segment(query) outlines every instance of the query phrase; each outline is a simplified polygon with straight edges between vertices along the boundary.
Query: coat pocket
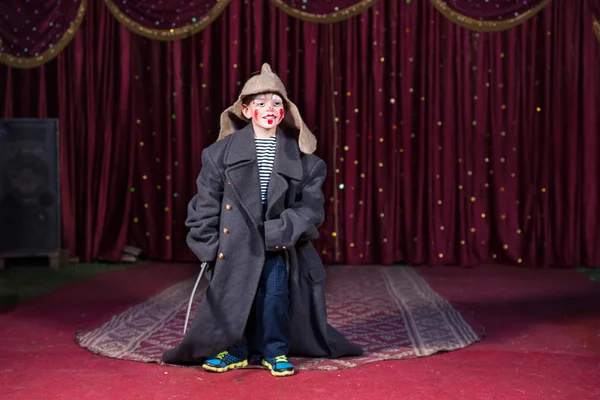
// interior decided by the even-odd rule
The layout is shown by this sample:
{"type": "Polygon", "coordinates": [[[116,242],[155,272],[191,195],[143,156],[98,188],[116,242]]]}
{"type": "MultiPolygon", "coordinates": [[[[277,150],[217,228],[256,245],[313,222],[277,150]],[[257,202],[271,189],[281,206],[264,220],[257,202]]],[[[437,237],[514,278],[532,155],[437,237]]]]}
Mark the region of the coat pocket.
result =
{"type": "Polygon", "coordinates": [[[324,281],[327,275],[321,259],[311,241],[302,244],[301,246],[297,246],[296,249],[299,265],[298,267],[305,279],[309,280],[313,283],[318,284],[324,281]]]}
{"type": "Polygon", "coordinates": [[[313,246],[309,241],[306,246],[304,246],[300,249],[301,255],[301,262],[305,265],[301,265],[301,268],[307,271],[311,281],[316,284],[320,283],[324,281],[327,275],[326,271],[324,267],[321,259],[319,255],[313,246]]]}

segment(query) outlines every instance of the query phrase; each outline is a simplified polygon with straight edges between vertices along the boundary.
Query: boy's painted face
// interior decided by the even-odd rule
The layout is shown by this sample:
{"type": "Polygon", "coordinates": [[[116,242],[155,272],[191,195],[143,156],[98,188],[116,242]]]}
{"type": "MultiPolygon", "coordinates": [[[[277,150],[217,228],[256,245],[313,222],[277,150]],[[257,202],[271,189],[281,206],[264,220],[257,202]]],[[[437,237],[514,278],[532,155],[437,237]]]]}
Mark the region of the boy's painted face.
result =
{"type": "Polygon", "coordinates": [[[252,121],[256,125],[266,130],[270,130],[278,126],[285,116],[285,112],[283,100],[278,94],[270,93],[257,95],[248,105],[243,104],[242,109],[244,116],[252,121]]]}

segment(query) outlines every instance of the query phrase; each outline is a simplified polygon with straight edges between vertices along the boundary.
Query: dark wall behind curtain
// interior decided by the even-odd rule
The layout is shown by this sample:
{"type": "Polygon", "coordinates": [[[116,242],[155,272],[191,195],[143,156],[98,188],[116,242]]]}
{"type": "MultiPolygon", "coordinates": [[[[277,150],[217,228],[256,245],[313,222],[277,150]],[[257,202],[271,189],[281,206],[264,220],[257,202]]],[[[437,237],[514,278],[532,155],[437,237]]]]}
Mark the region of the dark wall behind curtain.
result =
{"type": "Polygon", "coordinates": [[[592,32],[589,12],[583,2],[555,1],[537,17],[510,31],[490,34],[470,32],[446,20],[426,1],[382,1],[361,15],[335,25],[318,25],[293,19],[265,1],[235,1],[205,30],[184,41],[155,42],[131,33],[118,23],[99,1],[92,1],[79,33],[57,59],[35,70],[16,70],[0,65],[0,112],[2,117],[60,117],[64,244],[81,259],[118,259],[124,244],[138,244],[149,257],[167,260],[194,260],[185,243],[186,204],[195,191],[195,178],[200,168],[200,151],[217,138],[219,113],[234,101],[244,81],[268,61],[279,74],[319,142],[318,154],[328,162],[329,174],[325,186],[327,219],[317,244],[326,263],[477,263],[494,261],[532,266],[600,265],[600,190],[598,125],[600,46],[592,32]]]}

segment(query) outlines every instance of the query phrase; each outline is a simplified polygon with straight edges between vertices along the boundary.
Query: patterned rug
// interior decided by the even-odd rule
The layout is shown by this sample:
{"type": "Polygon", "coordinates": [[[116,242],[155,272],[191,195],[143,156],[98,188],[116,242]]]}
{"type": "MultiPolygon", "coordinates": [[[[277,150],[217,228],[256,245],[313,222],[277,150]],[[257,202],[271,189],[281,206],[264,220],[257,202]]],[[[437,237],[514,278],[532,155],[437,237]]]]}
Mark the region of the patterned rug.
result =
{"type": "MultiPolygon", "coordinates": [[[[412,267],[398,267],[363,266],[359,267],[329,267],[326,290],[328,321],[352,342],[362,347],[364,351],[362,356],[333,360],[321,358],[294,358],[297,369],[330,370],[350,368],[373,362],[428,356],[439,352],[457,350],[465,347],[483,338],[481,329],[474,330],[452,306],[432,290],[412,267]]],[[[161,354],[181,341],[188,301],[196,278],[192,278],[174,285],[152,298],[123,312],[96,329],[78,334],[76,339],[79,345],[97,354],[113,358],[136,361],[161,363],[161,354]]],[[[198,289],[192,310],[191,321],[206,284],[204,279],[204,286],[198,289]]]]}

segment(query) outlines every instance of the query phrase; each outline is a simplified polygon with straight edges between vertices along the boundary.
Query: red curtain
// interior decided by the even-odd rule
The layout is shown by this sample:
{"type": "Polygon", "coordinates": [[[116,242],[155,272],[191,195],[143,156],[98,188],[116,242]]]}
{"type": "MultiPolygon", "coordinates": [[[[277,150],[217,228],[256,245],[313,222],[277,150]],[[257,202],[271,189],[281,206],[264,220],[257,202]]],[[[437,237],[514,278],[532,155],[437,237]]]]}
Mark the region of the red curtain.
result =
{"type": "Polygon", "coordinates": [[[445,6],[460,14],[477,20],[496,21],[503,21],[513,19],[534,9],[540,5],[549,1],[547,0],[530,0],[526,1],[520,0],[489,0],[483,1],[461,0],[444,1],[440,0],[432,0],[435,2],[443,2],[445,6]]]}
{"type": "Polygon", "coordinates": [[[135,165],[134,150],[135,107],[139,94],[132,91],[132,73],[133,59],[132,36],[112,18],[105,8],[92,7],[87,14],[84,28],[79,31],[71,44],[52,62],[31,71],[1,67],[3,117],[59,117],[60,125],[62,222],[64,247],[69,249],[71,256],[78,256],[85,260],[99,258],[118,259],[127,237],[131,204],[128,191],[135,165]]]}
{"type": "Polygon", "coordinates": [[[600,203],[598,122],[600,49],[591,31],[590,17],[582,2],[554,1],[537,17],[509,31],[500,33],[473,33],[447,20],[426,1],[382,1],[358,16],[336,24],[314,24],[294,19],[266,1],[248,2],[233,0],[217,20],[196,35],[182,41],[160,42],[138,36],[119,24],[100,1],[91,1],[83,26],[58,59],[35,70],[16,70],[0,65],[0,109],[4,117],[60,117],[61,125],[63,222],[65,245],[82,259],[117,259],[124,244],[139,245],[149,257],[168,260],[194,260],[185,243],[186,204],[194,191],[201,150],[217,138],[219,113],[236,99],[242,83],[268,61],[279,74],[319,141],[318,154],[328,162],[330,172],[324,188],[327,198],[327,219],[318,242],[324,261],[356,264],[379,263],[473,264],[493,261],[538,266],[600,265],[600,203]]]}
{"type": "Polygon", "coordinates": [[[360,13],[372,6],[380,0],[339,0],[317,1],[276,0],[271,0],[271,2],[285,12],[294,17],[299,18],[305,21],[313,22],[328,23],[336,22],[347,19],[360,13]]]}
{"type": "Polygon", "coordinates": [[[186,38],[197,33],[211,23],[228,5],[230,0],[180,0],[164,2],[160,0],[130,0],[126,1],[110,0],[102,0],[116,18],[130,30],[140,35],[157,40],[173,40],[186,38]]]}
{"type": "Polygon", "coordinates": [[[214,7],[221,2],[218,0],[202,0],[188,1],[182,0],[163,2],[165,1],[130,0],[121,2],[117,0],[104,0],[107,5],[113,6],[125,16],[132,21],[148,29],[175,29],[196,23],[203,19],[214,7]]]}
{"type": "Polygon", "coordinates": [[[599,187],[598,136],[598,47],[589,31],[590,22],[581,4],[556,1],[536,18],[510,31],[490,34],[474,33],[453,25],[429,7],[408,6],[402,3],[386,2],[367,15],[336,27],[337,59],[336,86],[338,95],[340,151],[333,167],[341,170],[336,179],[345,186],[338,190],[341,217],[338,236],[343,259],[351,263],[407,260],[412,263],[475,263],[493,260],[532,265],[599,265],[599,187]]]}
{"type": "Polygon", "coordinates": [[[307,14],[319,15],[323,17],[344,10],[350,10],[354,8],[362,8],[360,7],[371,5],[377,2],[379,0],[355,0],[315,1],[279,0],[275,0],[274,2],[279,3],[299,12],[303,12],[307,14]]]}
{"type": "Polygon", "coordinates": [[[18,67],[35,67],[47,62],[59,54],[72,38],[83,18],[85,11],[85,0],[60,1],[52,0],[41,0],[33,2],[25,0],[0,1],[0,17],[3,21],[0,25],[0,62],[18,67]]]}
{"type": "Polygon", "coordinates": [[[600,19],[600,0],[587,0],[588,6],[591,12],[592,16],[596,19],[600,19]]]}

